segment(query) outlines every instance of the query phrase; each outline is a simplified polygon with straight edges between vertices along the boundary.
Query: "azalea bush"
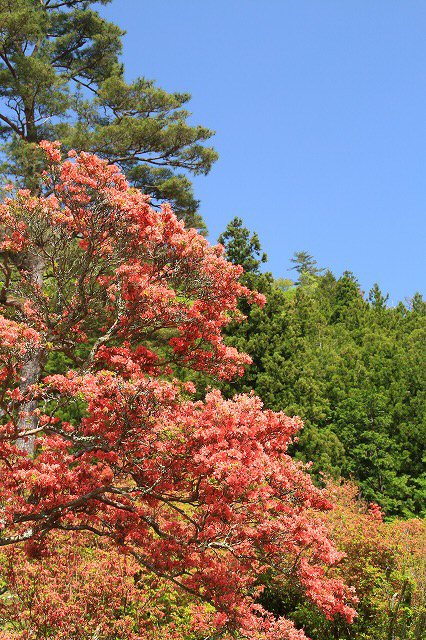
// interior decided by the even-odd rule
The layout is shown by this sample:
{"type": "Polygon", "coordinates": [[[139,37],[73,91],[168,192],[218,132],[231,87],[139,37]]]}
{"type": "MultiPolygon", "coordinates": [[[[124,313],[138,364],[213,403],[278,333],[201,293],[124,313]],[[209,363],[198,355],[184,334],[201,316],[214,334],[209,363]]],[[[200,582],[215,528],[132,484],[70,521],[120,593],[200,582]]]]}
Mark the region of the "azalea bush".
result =
{"type": "Polygon", "coordinates": [[[184,637],[190,638],[191,603],[167,582],[152,574],[142,573],[135,559],[118,551],[116,547],[107,540],[74,533],[57,532],[52,534],[48,554],[29,543],[24,547],[9,547],[0,553],[0,627],[4,630],[0,637],[16,640],[45,638],[85,640],[89,638],[138,640],[142,636],[148,639],[164,638],[171,640],[184,637]]]}
{"type": "MultiPolygon", "coordinates": [[[[78,639],[96,638],[103,640],[121,638],[131,640],[142,637],[153,640],[158,638],[196,640],[213,632],[200,630],[199,623],[213,614],[214,608],[205,603],[202,616],[196,600],[175,587],[168,581],[141,569],[136,560],[121,551],[108,539],[73,533],[54,532],[48,551],[30,542],[25,545],[5,547],[0,554],[0,622],[5,631],[3,637],[15,640],[39,638],[78,639]]],[[[278,613],[289,615],[308,631],[313,640],[327,640],[332,637],[371,640],[403,639],[422,640],[425,626],[425,553],[426,530],[423,520],[385,522],[376,506],[369,507],[359,498],[357,487],[350,483],[338,485],[329,482],[328,489],[334,502],[334,510],[323,513],[340,547],[346,551],[346,556],[332,571],[357,589],[359,600],[357,606],[358,616],[351,626],[341,617],[330,621],[313,606],[288,574],[285,582],[274,587],[269,583],[260,598],[265,606],[278,613]]]]}
{"type": "MultiPolygon", "coordinates": [[[[222,246],[213,247],[194,230],[186,230],[167,206],[155,211],[141,192],[130,188],[119,169],[91,154],[73,154],[63,162],[58,144],[42,143],[48,162],[38,194],[13,190],[0,207],[0,267],[2,275],[0,330],[0,546],[12,549],[22,543],[31,555],[49,557],[64,541],[57,536],[63,531],[106,540],[145,576],[155,576],[192,601],[191,626],[195,633],[273,640],[306,638],[286,616],[276,618],[257,602],[265,571],[282,581],[289,579],[329,618],[355,619],[353,590],[327,571],[343,559],[317,515],[333,506],[324,491],[314,486],[304,466],[287,455],[287,449],[301,425],[298,419],[265,410],[255,395],[242,395],[228,401],[212,389],[203,400],[192,400],[193,384],[176,380],[176,371],[199,371],[224,380],[241,373],[250,359],[222,342],[222,329],[232,320],[242,319],[236,305],[242,295],[252,304],[263,304],[264,298],[240,284],[241,269],[224,260],[222,246]]],[[[46,636],[69,632],[69,611],[59,603],[64,612],[46,619],[46,636]]],[[[64,590],[58,584],[67,578],[66,564],[56,552],[50,584],[62,603],[64,590]]],[[[114,566],[101,564],[107,573],[114,574],[114,566]]],[[[71,548],[80,543],[69,537],[71,548]]]]}
{"type": "Polygon", "coordinates": [[[263,605],[275,613],[289,616],[302,626],[313,640],[328,640],[332,638],[366,640],[422,640],[426,629],[426,526],[424,520],[419,519],[386,521],[380,508],[374,504],[368,505],[359,495],[359,488],[353,483],[327,481],[326,491],[334,506],[333,510],[319,514],[320,521],[326,524],[338,547],[344,554],[342,561],[330,570],[330,574],[355,588],[359,600],[357,606],[358,616],[351,626],[342,618],[328,619],[314,608],[297,586],[291,585],[286,589],[272,580],[266,581],[266,588],[261,597],[263,605]]]}

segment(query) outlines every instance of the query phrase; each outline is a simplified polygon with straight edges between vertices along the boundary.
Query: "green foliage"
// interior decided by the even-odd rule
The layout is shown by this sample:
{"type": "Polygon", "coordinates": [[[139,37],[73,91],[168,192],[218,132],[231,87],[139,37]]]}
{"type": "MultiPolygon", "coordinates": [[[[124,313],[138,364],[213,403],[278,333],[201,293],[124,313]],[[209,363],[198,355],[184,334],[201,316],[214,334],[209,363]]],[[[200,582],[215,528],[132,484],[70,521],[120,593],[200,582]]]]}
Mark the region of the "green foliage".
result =
{"type": "Polygon", "coordinates": [[[241,265],[244,269],[244,278],[248,279],[248,274],[259,274],[259,269],[261,264],[267,262],[267,255],[261,251],[261,247],[258,235],[255,231],[251,236],[249,230],[243,226],[242,218],[234,217],[230,222],[224,232],[219,236],[218,240],[225,248],[226,254],[228,259],[235,264],[241,265]]]}
{"type": "MultiPolygon", "coordinates": [[[[68,148],[93,152],[119,164],[133,184],[152,196],[156,202],[171,201],[176,213],[190,226],[204,227],[188,175],[207,174],[217,157],[216,151],[204,144],[214,133],[204,126],[190,126],[187,121],[190,114],[185,107],[191,96],[186,93],[169,93],[142,77],[130,83],[125,82],[123,65],[119,61],[123,32],[118,26],[103,19],[93,7],[97,3],[86,0],[71,0],[58,2],[50,0],[0,0],[0,136],[2,140],[2,173],[31,188],[35,187],[39,164],[36,143],[43,139],[59,140],[68,148]]],[[[111,0],[102,0],[101,4],[106,4],[111,0]]]]}
{"type": "MultiPolygon", "coordinates": [[[[425,503],[424,444],[426,440],[425,401],[426,310],[421,296],[416,294],[408,306],[386,307],[387,299],[376,284],[366,301],[354,275],[347,271],[338,279],[329,271],[321,273],[311,256],[301,251],[294,260],[299,264],[300,285],[292,285],[287,281],[276,281],[261,274],[251,274],[247,285],[267,293],[267,305],[262,309],[242,309],[249,319],[241,325],[233,324],[228,328],[228,343],[252,355],[253,364],[242,378],[223,387],[227,395],[252,389],[261,397],[268,408],[302,416],[306,425],[294,454],[306,461],[314,460],[312,471],[319,480],[319,472],[324,471],[335,476],[353,477],[360,485],[364,498],[380,503],[387,513],[408,516],[421,513],[425,503]]],[[[249,231],[242,233],[241,224],[226,246],[228,258],[235,261],[235,255],[250,255],[249,231]],[[240,247],[242,237],[246,241],[245,248],[240,247]]],[[[257,245],[255,258],[262,251],[257,245]]]]}
{"type": "Polygon", "coordinates": [[[299,284],[308,276],[314,277],[321,274],[323,269],[318,268],[316,260],[310,254],[305,251],[298,251],[294,255],[289,261],[294,265],[290,270],[294,270],[298,273],[299,279],[295,284],[299,284]]]}

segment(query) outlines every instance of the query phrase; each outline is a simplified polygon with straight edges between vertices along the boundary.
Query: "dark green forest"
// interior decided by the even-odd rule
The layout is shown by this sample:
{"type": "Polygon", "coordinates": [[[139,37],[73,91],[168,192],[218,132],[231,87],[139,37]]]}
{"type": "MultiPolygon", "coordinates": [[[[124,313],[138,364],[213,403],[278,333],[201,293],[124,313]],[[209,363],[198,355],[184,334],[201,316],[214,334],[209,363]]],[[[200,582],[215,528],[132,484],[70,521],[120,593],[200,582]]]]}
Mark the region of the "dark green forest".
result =
{"type": "Polygon", "coordinates": [[[366,296],[353,272],[345,272],[339,276],[319,267],[307,252],[298,252],[293,259],[292,279],[274,279],[271,274],[261,272],[261,266],[266,260],[257,235],[245,228],[240,218],[234,218],[219,239],[225,246],[228,259],[245,267],[243,280],[250,287],[265,293],[267,302],[263,309],[241,306],[248,320],[240,324],[233,323],[228,329],[228,343],[250,354],[254,362],[243,377],[224,387],[227,395],[254,390],[262,399],[266,407],[302,417],[305,425],[294,454],[305,461],[313,461],[312,471],[318,479],[321,471],[336,477],[352,478],[358,483],[365,499],[379,503],[387,514],[408,517],[423,513],[426,484],[424,472],[426,432],[425,399],[426,304],[418,292],[409,300],[392,308],[376,283],[366,296]]]}

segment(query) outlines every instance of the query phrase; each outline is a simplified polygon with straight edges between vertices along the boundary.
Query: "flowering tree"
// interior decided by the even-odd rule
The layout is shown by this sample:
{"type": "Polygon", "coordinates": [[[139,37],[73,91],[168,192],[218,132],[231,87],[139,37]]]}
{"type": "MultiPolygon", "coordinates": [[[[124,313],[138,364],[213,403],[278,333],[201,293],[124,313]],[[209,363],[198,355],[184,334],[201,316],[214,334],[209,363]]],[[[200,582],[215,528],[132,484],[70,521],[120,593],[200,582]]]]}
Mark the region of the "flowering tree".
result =
{"type": "Polygon", "coordinates": [[[285,618],[275,619],[254,603],[260,591],[259,578],[266,572],[294,581],[327,616],[341,615],[351,621],[355,613],[349,604],[354,595],[340,580],[326,576],[326,568],[342,559],[313,513],[331,507],[323,493],[314,487],[303,467],[287,456],[286,448],[301,425],[297,419],[262,409],[261,401],[252,395],[226,400],[214,390],[202,402],[189,399],[194,386],[175,380],[176,369],[200,370],[225,379],[242,372],[249,359],[223,343],[220,330],[233,318],[238,318],[237,303],[240,295],[262,305],[263,298],[240,285],[241,269],[224,260],[221,247],[212,247],[196,231],[186,230],[166,205],[160,213],[150,207],[146,197],[129,187],[119,169],[85,152],[62,162],[58,144],[42,143],[49,159],[43,185],[38,196],[23,190],[4,200],[0,210],[0,242],[2,279],[0,329],[0,546],[25,542],[30,553],[48,553],[54,531],[87,532],[112,540],[117,549],[133,557],[144,571],[167,581],[194,600],[193,629],[232,635],[236,630],[245,638],[302,639],[306,635],[285,618]]]}

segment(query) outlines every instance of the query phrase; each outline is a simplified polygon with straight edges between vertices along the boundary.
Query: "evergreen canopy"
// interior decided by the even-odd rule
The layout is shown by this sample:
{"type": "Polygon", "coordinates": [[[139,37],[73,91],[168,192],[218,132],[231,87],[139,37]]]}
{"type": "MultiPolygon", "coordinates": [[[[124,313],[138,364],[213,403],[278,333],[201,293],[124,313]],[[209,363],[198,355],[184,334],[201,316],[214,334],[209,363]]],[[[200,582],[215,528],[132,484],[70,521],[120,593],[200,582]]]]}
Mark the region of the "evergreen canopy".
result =
{"type": "MultiPolygon", "coordinates": [[[[233,323],[227,330],[229,344],[250,354],[254,362],[241,379],[224,386],[228,395],[255,390],[268,408],[300,416],[306,424],[294,453],[306,461],[314,460],[313,473],[325,470],[337,478],[341,476],[354,478],[361,488],[364,497],[383,506],[387,513],[408,516],[421,513],[424,506],[425,486],[424,443],[426,438],[425,407],[426,305],[420,294],[415,294],[409,305],[386,306],[387,298],[375,284],[366,300],[355,276],[348,271],[337,279],[330,271],[320,272],[314,259],[305,252],[299,252],[293,260],[301,277],[299,284],[276,280],[267,274],[249,274],[244,276],[248,285],[267,294],[267,303],[263,309],[242,307],[249,320],[241,324],[233,323]]],[[[226,256],[233,262],[236,256],[249,255],[253,248],[250,242],[251,233],[232,221],[226,231],[226,256]]],[[[256,260],[262,248],[256,244],[252,259],[256,260]]]]}
{"type": "Polygon", "coordinates": [[[165,200],[171,202],[176,213],[189,226],[204,227],[188,175],[207,174],[217,157],[216,151],[204,144],[213,134],[207,127],[188,125],[189,112],[184,108],[191,96],[186,93],[169,93],[142,77],[127,83],[120,59],[123,31],[116,25],[107,21],[93,8],[95,4],[108,4],[111,0],[102,0],[98,3],[87,0],[0,0],[0,136],[2,140],[2,173],[30,187],[37,185],[37,143],[41,140],[60,140],[65,147],[94,152],[121,166],[130,182],[152,196],[158,202],[165,200]]]}

